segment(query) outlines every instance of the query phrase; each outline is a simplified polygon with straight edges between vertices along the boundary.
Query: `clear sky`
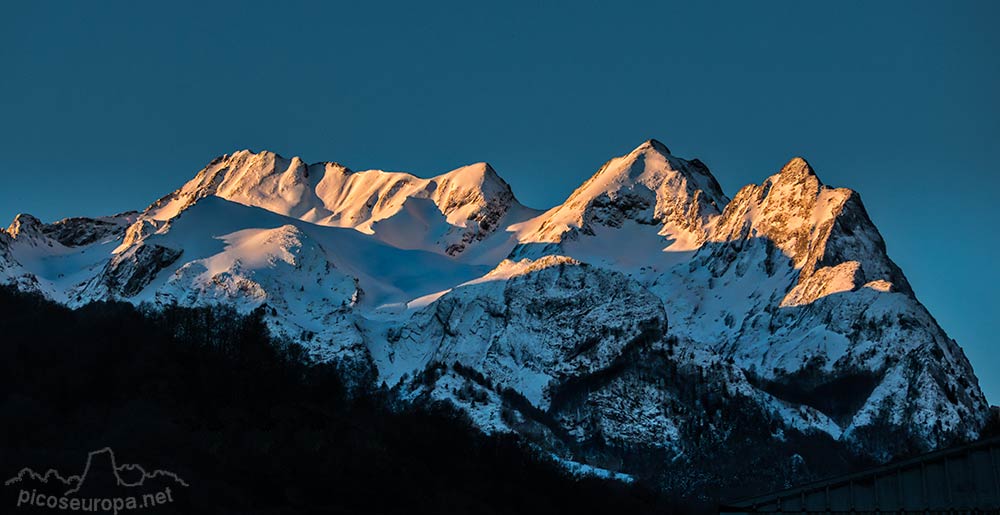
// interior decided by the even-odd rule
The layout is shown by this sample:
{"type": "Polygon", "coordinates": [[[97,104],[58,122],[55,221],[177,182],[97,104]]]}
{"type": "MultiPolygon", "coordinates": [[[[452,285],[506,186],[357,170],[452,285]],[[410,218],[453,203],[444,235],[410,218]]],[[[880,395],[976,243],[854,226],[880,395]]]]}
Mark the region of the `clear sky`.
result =
{"type": "Polygon", "coordinates": [[[140,208],[183,183],[215,156],[242,148],[267,149],[310,161],[337,160],[355,169],[378,168],[432,175],[475,161],[490,161],[525,204],[544,208],[559,202],[609,158],[623,153],[654,136],[680,156],[704,160],[731,196],[742,185],[763,180],[795,154],[808,158],[826,184],[856,188],[921,300],[968,353],[990,402],[1000,403],[1000,311],[998,307],[998,167],[995,159],[1000,133],[1000,2],[702,2],[630,4],[619,2],[516,3],[512,2],[353,2],[349,5],[249,1],[208,6],[200,2],[10,2],[0,15],[0,220],[27,211],[48,221],[71,215],[97,215],[140,208]]]}

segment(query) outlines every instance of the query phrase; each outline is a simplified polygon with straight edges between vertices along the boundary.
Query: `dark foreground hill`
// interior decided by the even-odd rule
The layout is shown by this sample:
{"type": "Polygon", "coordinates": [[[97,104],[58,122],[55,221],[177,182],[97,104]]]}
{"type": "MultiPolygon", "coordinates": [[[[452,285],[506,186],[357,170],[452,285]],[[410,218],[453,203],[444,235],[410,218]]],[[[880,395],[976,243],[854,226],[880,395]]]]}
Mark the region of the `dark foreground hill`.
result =
{"type": "MultiPolygon", "coordinates": [[[[34,296],[0,287],[0,447],[3,480],[15,476],[23,466],[42,471],[53,468],[65,475],[80,474],[89,451],[111,446],[121,462],[172,471],[190,486],[174,488],[175,501],[146,512],[176,513],[660,513],[693,509],[664,499],[645,487],[592,478],[574,478],[510,436],[486,436],[469,425],[459,412],[440,405],[420,407],[393,402],[391,393],[379,389],[346,394],[339,373],[331,366],[305,364],[298,346],[271,341],[258,313],[243,317],[228,309],[168,309],[148,314],[126,303],[95,303],[74,311],[34,296]]],[[[17,485],[3,487],[4,511],[16,504],[17,485]]]]}

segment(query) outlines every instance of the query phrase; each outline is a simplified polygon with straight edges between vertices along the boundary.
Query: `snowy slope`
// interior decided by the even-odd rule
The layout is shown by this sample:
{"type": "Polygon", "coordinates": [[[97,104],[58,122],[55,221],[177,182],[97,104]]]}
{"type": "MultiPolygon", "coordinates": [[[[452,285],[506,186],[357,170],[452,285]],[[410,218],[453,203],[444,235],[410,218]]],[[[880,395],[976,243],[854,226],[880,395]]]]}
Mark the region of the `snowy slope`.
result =
{"type": "Polygon", "coordinates": [[[9,277],[8,281],[16,283],[23,289],[38,292],[60,302],[73,304],[75,299],[71,297],[73,288],[92,277],[110,258],[111,252],[116,246],[128,224],[135,220],[136,213],[125,213],[120,215],[98,218],[69,218],[47,225],[31,215],[20,214],[0,236],[0,268],[7,268],[6,272],[0,271],[9,277]]]}
{"type": "Polygon", "coordinates": [[[353,229],[315,225],[259,208],[242,205],[212,195],[198,200],[154,231],[120,245],[106,269],[82,288],[83,298],[119,298],[139,303],[197,305],[225,303],[245,312],[267,305],[271,327],[279,334],[302,342],[319,359],[349,359],[353,364],[370,362],[366,341],[360,328],[362,313],[402,310],[408,300],[439,291],[486,273],[485,266],[460,263],[442,253],[396,248],[353,229]],[[129,280],[139,274],[140,289],[128,289],[129,280]]]}
{"type": "Polygon", "coordinates": [[[609,367],[612,361],[623,353],[625,347],[638,339],[658,340],[666,330],[666,317],[661,302],[640,286],[617,272],[601,270],[565,257],[548,257],[536,261],[504,262],[487,275],[459,286],[416,313],[387,347],[384,362],[378,363],[389,381],[396,382],[393,372],[421,370],[431,363],[460,364],[483,372],[502,388],[514,388],[540,409],[548,409],[553,384],[577,375],[593,373],[609,367]]]}
{"type": "Polygon", "coordinates": [[[478,163],[427,179],[400,172],[354,171],[336,163],[311,164],[266,152],[241,151],[215,159],[186,184],[139,212],[97,219],[75,218],[48,224],[22,214],[0,236],[0,280],[74,306],[95,300],[118,299],[155,306],[227,304],[245,312],[262,307],[275,334],[303,343],[315,359],[340,363],[363,379],[384,382],[415,402],[438,400],[459,405],[483,431],[516,432],[568,460],[620,472],[632,448],[660,449],[681,461],[752,430],[777,442],[798,434],[834,439],[881,460],[912,447],[928,449],[976,436],[989,411],[968,360],[917,299],[901,270],[891,261],[856,192],[824,186],[806,160],[795,158],[759,185],[744,186],[730,201],[703,162],[675,157],[663,144],[651,139],[625,155],[610,160],[561,204],[543,212],[524,207],[490,165],[478,163]]]}

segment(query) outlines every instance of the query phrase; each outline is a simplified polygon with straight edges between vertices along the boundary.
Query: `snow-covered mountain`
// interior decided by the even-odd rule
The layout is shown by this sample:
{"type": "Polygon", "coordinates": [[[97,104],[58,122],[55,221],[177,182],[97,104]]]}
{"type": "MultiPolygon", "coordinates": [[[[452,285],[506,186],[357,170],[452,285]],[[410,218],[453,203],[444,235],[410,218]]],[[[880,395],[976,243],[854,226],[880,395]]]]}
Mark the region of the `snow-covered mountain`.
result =
{"type": "Polygon", "coordinates": [[[543,212],[526,208],[488,163],[472,164],[426,180],[402,172],[352,171],[337,163],[309,164],[268,152],[241,151],[215,159],[190,181],[140,212],[96,219],[74,218],[48,224],[22,214],[0,236],[0,279],[75,307],[94,300],[117,299],[156,306],[225,303],[246,312],[263,306],[274,333],[305,345],[315,359],[340,363],[361,381],[384,383],[415,402],[443,399],[460,407],[486,432],[516,432],[559,457],[628,472],[649,466],[629,458],[631,449],[648,449],[681,463],[745,433],[780,442],[792,434],[835,441],[880,461],[911,449],[928,449],[976,436],[990,413],[968,360],[916,298],[901,270],[887,256],[884,243],[855,191],[824,186],[805,159],[795,158],[761,184],[745,186],[730,201],[702,161],[677,158],[662,144],[651,139],[624,156],[612,159],[561,204],[543,212]]]}

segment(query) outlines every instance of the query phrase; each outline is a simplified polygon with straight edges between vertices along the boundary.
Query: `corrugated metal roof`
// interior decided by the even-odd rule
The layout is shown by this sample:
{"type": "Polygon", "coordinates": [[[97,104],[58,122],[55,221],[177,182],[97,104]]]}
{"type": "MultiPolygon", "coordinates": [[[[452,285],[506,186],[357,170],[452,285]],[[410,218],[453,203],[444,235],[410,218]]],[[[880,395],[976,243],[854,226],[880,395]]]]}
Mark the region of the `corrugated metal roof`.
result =
{"type": "Polygon", "coordinates": [[[883,513],[932,512],[942,511],[957,512],[1000,512],[1000,437],[994,437],[951,448],[933,452],[860,472],[826,479],[780,491],[738,500],[720,508],[720,513],[821,513],[878,511],[883,513]]]}

